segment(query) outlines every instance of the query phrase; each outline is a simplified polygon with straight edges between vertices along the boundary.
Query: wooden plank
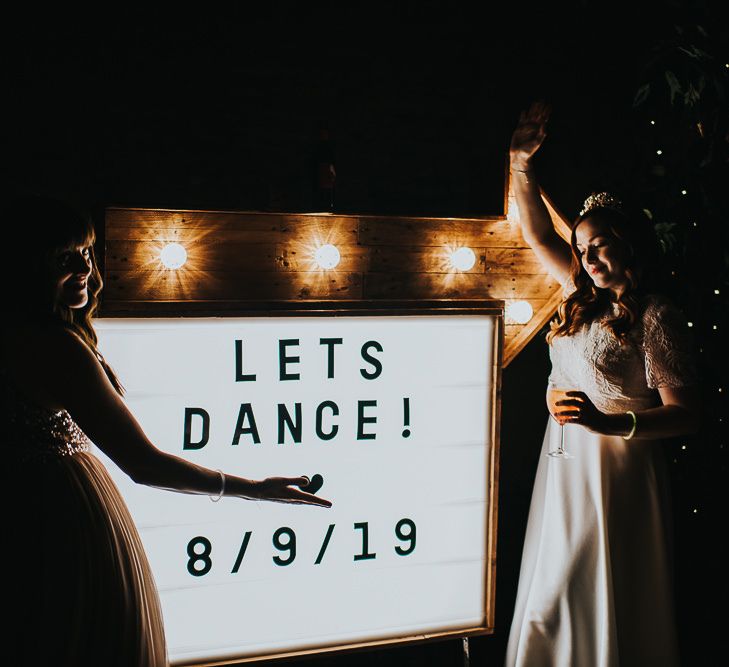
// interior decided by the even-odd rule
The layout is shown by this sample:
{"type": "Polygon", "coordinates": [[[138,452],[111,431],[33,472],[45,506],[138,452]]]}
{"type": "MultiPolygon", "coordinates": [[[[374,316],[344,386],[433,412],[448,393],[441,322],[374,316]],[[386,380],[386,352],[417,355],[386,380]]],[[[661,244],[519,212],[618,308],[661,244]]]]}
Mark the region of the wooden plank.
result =
{"type": "Polygon", "coordinates": [[[176,271],[165,270],[128,272],[112,271],[107,273],[105,296],[109,301],[139,300],[184,301],[242,301],[315,299],[319,300],[362,299],[362,278],[360,273],[348,273],[332,271],[302,272],[262,271],[240,272],[205,271],[187,271],[183,268],[176,271]]]}
{"type": "Polygon", "coordinates": [[[465,245],[472,247],[528,247],[522,238],[517,222],[501,220],[452,220],[442,219],[432,220],[377,218],[362,218],[360,224],[359,242],[366,245],[409,246],[442,246],[455,248],[465,245]]]}
{"type": "Polygon", "coordinates": [[[480,250],[484,257],[484,271],[494,273],[504,273],[513,272],[516,274],[545,274],[544,268],[533,251],[529,248],[485,248],[480,250]]]}
{"type": "Polygon", "coordinates": [[[105,217],[107,229],[120,229],[125,228],[148,229],[180,228],[185,229],[213,228],[218,229],[238,228],[242,227],[260,229],[274,229],[281,226],[283,216],[279,214],[253,213],[243,212],[217,212],[147,209],[107,209],[105,217]]]}
{"type": "MultiPolygon", "coordinates": [[[[136,227],[141,226],[156,226],[165,221],[171,221],[173,226],[220,226],[221,221],[225,224],[236,224],[238,219],[256,220],[266,224],[275,224],[285,219],[329,219],[358,221],[363,220],[381,220],[384,216],[372,215],[316,213],[298,213],[254,211],[170,209],[152,209],[129,207],[108,207],[105,211],[106,226],[136,227]]],[[[506,220],[506,215],[448,218],[448,222],[469,222],[482,224],[506,220]]],[[[417,224],[430,224],[444,221],[443,217],[407,216],[386,216],[388,220],[413,222],[417,224]]]]}
{"type": "Polygon", "coordinates": [[[259,212],[192,211],[149,209],[106,209],[106,229],[138,228],[153,229],[175,228],[190,229],[208,229],[225,230],[230,229],[285,230],[293,226],[302,226],[308,228],[350,227],[355,230],[359,221],[359,216],[345,216],[326,214],[290,214],[259,212]]]}
{"type": "Polygon", "coordinates": [[[571,236],[571,230],[572,224],[557,208],[551,199],[544,191],[540,189],[541,195],[556,230],[559,235],[569,243],[571,236]]]}
{"type": "MultiPolygon", "coordinates": [[[[402,272],[451,273],[455,272],[450,262],[450,251],[444,247],[421,246],[417,247],[405,246],[372,246],[369,258],[369,270],[375,272],[402,272]]],[[[476,264],[467,273],[503,273],[507,272],[536,274],[545,272],[531,249],[487,248],[473,247],[477,259],[476,264]]]]}
{"type": "Polygon", "coordinates": [[[418,273],[383,273],[371,272],[365,275],[364,298],[377,299],[477,298],[498,299],[548,299],[560,285],[546,274],[534,275],[454,273],[450,274],[418,273]]]}
{"type": "Polygon", "coordinates": [[[506,367],[526,345],[531,339],[554,315],[558,306],[562,300],[562,291],[559,285],[552,295],[544,303],[541,309],[537,311],[527,327],[526,325],[522,331],[509,341],[505,341],[504,358],[504,367],[506,367]]]}
{"type": "Polygon", "coordinates": [[[321,225],[311,222],[306,225],[298,226],[265,227],[260,225],[253,225],[249,228],[227,229],[202,228],[192,229],[176,227],[143,228],[123,227],[108,228],[106,236],[107,241],[155,241],[161,243],[176,242],[189,247],[196,244],[206,244],[214,242],[235,243],[283,243],[294,242],[320,245],[331,243],[336,245],[357,244],[357,226],[350,227],[321,225]]]}
{"type": "Polygon", "coordinates": [[[358,240],[358,218],[353,216],[250,214],[129,210],[107,210],[106,239],[114,241],[145,241],[176,242],[187,245],[216,242],[271,243],[295,241],[317,245],[326,243],[341,244],[356,244],[358,240]]]}
{"type": "MultiPolygon", "coordinates": [[[[246,243],[214,240],[208,243],[197,243],[188,245],[188,258],[185,266],[188,270],[199,271],[319,271],[313,259],[316,246],[295,241],[287,244],[246,243]]],[[[106,271],[130,271],[163,269],[159,256],[164,244],[158,241],[127,241],[113,240],[106,243],[106,271]]],[[[338,245],[341,258],[336,268],[337,272],[358,272],[366,270],[368,262],[368,248],[356,245],[338,245]]]]}

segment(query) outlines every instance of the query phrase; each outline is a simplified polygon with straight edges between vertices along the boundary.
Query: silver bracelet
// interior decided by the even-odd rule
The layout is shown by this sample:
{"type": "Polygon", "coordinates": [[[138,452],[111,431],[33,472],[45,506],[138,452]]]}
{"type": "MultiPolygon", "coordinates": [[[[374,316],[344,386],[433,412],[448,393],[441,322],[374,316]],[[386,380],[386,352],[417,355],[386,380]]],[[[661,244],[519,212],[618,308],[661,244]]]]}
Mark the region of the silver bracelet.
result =
{"type": "Polygon", "coordinates": [[[221,478],[221,488],[219,494],[215,497],[210,495],[210,500],[213,502],[218,502],[224,494],[225,488],[225,476],[222,470],[217,470],[221,478]]]}
{"type": "Polygon", "coordinates": [[[625,412],[632,417],[632,427],[628,434],[624,436],[622,436],[624,440],[628,440],[634,437],[637,427],[637,419],[636,414],[632,411],[625,412]]]}

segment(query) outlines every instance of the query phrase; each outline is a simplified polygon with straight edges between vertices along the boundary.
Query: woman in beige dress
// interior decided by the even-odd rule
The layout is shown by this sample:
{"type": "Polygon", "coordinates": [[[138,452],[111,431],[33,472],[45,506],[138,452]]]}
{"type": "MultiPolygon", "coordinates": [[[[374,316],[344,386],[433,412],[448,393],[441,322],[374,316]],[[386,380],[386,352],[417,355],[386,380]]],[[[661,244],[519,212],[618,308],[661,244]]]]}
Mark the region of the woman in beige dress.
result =
{"type": "Polygon", "coordinates": [[[207,469],[156,449],[123,402],[121,384],[98,350],[92,321],[102,283],[93,253],[94,233],[91,222],[63,203],[46,198],[28,197],[16,200],[5,209],[3,224],[10,270],[6,272],[6,323],[3,327],[0,379],[3,409],[3,481],[8,549],[6,610],[10,610],[8,651],[18,653],[8,664],[141,667],[167,665],[162,618],[157,590],[137,531],[121,495],[102,463],[88,450],[91,440],[137,483],[188,493],[328,506],[332,503],[305,492],[307,477],[273,477],[257,481],[207,469]]]}

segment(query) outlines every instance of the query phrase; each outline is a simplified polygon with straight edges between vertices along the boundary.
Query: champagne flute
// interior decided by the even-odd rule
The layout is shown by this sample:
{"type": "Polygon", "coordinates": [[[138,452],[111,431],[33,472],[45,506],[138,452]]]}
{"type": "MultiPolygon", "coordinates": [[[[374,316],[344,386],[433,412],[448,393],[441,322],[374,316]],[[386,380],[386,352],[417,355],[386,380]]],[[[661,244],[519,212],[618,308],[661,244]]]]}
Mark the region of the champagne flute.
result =
{"type": "Polygon", "coordinates": [[[567,393],[571,389],[561,388],[552,383],[549,383],[547,395],[547,405],[551,416],[560,426],[560,443],[558,449],[547,452],[548,456],[559,459],[569,459],[574,457],[566,452],[564,448],[564,425],[568,418],[566,415],[559,415],[556,413],[566,411],[569,406],[559,406],[556,402],[568,399],[567,393]]]}

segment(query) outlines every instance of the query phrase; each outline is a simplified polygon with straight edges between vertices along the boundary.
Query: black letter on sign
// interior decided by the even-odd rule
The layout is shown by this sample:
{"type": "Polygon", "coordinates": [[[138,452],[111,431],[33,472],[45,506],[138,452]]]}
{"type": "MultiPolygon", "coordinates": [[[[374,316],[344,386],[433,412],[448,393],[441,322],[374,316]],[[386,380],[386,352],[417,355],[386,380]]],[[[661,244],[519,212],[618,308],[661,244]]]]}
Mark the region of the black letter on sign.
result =
{"type": "Polygon", "coordinates": [[[209,437],[209,433],[210,417],[206,410],[199,408],[185,408],[184,423],[184,433],[183,450],[197,450],[201,449],[207,444],[209,437]],[[191,434],[192,428],[192,420],[193,414],[202,417],[202,430],[201,439],[197,442],[192,442],[191,434]]]}
{"type": "Polygon", "coordinates": [[[242,340],[235,340],[235,382],[250,381],[256,381],[256,374],[243,374],[243,344],[242,340]]]}
{"type": "Polygon", "coordinates": [[[371,364],[376,368],[372,371],[369,371],[363,368],[359,370],[361,374],[365,379],[371,380],[376,379],[382,373],[382,364],[379,360],[368,353],[369,348],[373,348],[380,352],[384,351],[382,345],[376,341],[368,341],[361,347],[361,355],[363,359],[371,364]]]}
{"type": "Polygon", "coordinates": [[[338,344],[342,344],[343,340],[342,338],[320,338],[320,345],[327,345],[328,349],[328,363],[327,378],[334,378],[334,345],[338,344]]]}
{"type": "Polygon", "coordinates": [[[293,345],[299,345],[299,339],[284,339],[279,341],[279,354],[280,376],[280,381],[289,380],[296,380],[300,379],[300,373],[287,373],[286,366],[289,363],[299,363],[300,359],[298,356],[286,356],[286,347],[293,345]]]}
{"type": "Polygon", "coordinates": [[[332,401],[323,401],[318,407],[316,413],[316,432],[318,437],[322,440],[330,440],[335,437],[338,431],[338,425],[333,424],[329,433],[325,433],[322,429],[322,414],[324,408],[331,408],[333,416],[339,416],[339,409],[336,403],[332,401]]]}
{"type": "Polygon", "coordinates": [[[369,423],[376,423],[377,419],[376,417],[366,417],[363,410],[367,407],[377,407],[377,400],[360,400],[358,403],[358,417],[357,440],[376,439],[376,434],[372,433],[365,433],[363,429],[364,424],[369,423]]]}
{"type": "Polygon", "coordinates": [[[301,403],[295,403],[295,422],[291,417],[285,404],[278,404],[278,444],[284,444],[284,425],[288,426],[290,432],[293,437],[295,443],[300,443],[302,434],[301,403]]]}
{"type": "Polygon", "coordinates": [[[241,435],[248,434],[252,434],[254,444],[260,444],[260,439],[253,412],[252,407],[250,403],[243,403],[240,407],[232,445],[239,445],[241,435]],[[247,417],[251,425],[245,428],[244,423],[247,417]]]}

